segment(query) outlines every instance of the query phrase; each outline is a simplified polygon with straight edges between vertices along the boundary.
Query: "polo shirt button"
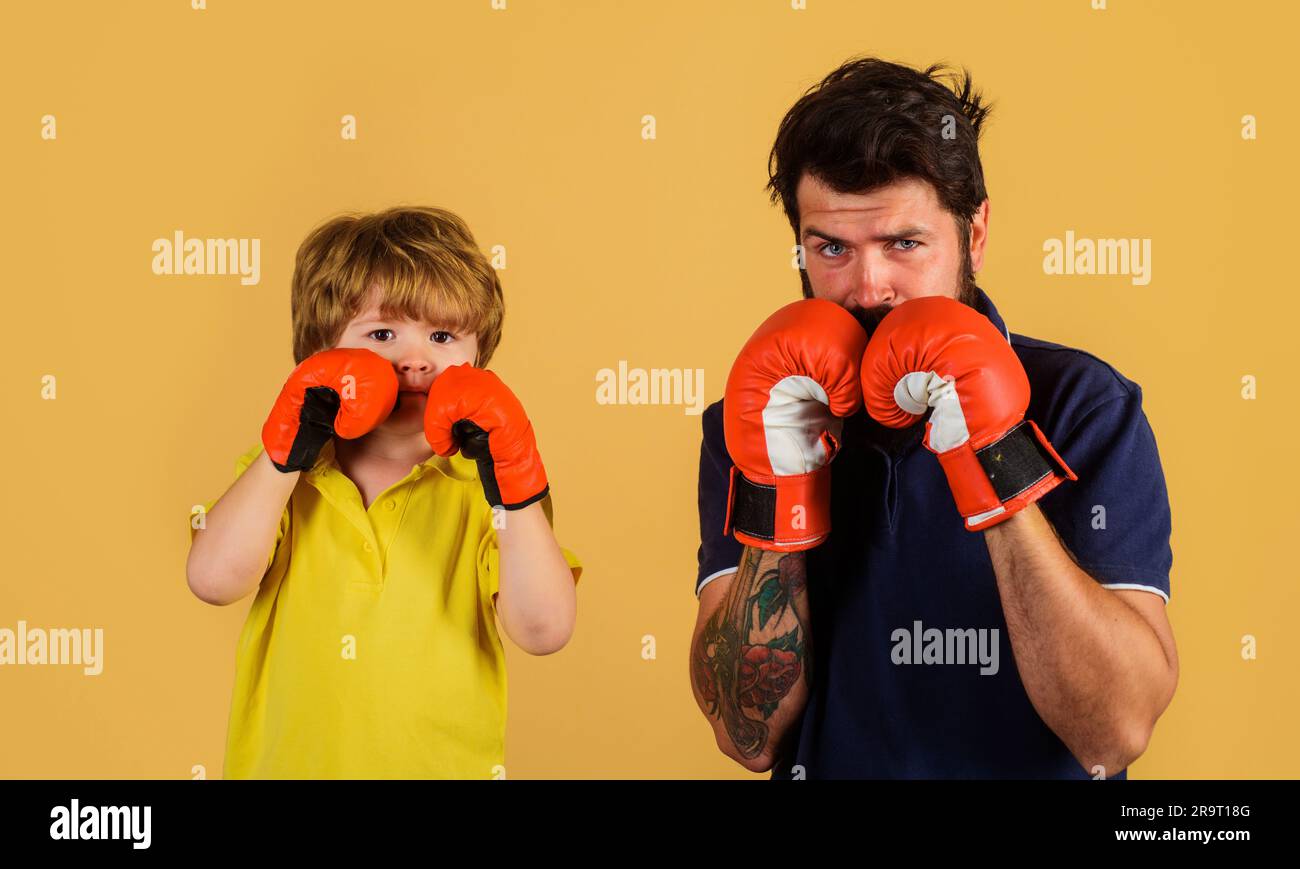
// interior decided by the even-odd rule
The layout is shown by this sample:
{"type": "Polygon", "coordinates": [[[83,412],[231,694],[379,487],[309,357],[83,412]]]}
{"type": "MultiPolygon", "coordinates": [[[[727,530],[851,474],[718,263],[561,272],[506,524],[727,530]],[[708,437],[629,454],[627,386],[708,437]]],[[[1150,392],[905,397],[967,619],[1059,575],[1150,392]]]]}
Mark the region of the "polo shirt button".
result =
{"type": "Polygon", "coordinates": [[[364,545],[364,550],[367,552],[373,552],[373,547],[371,543],[367,541],[364,545]]]}
{"type": "Polygon", "coordinates": [[[390,510],[395,509],[395,501],[391,499],[385,502],[385,507],[390,510]]]}

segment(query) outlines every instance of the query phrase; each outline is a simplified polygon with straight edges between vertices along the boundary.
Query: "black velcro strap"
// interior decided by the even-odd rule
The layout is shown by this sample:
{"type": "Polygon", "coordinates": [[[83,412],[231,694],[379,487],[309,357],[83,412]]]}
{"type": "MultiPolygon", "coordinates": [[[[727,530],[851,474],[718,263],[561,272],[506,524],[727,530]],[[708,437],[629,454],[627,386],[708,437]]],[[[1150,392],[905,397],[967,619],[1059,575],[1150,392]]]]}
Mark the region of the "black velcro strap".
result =
{"type": "Polygon", "coordinates": [[[733,532],[739,531],[754,538],[765,540],[773,540],[776,508],[776,490],[775,486],[753,483],[738,472],[734,474],[733,501],[731,507],[731,524],[733,532]]]}
{"type": "Polygon", "coordinates": [[[489,447],[489,437],[486,431],[469,419],[460,419],[452,425],[452,434],[463,456],[476,462],[485,496],[490,505],[508,510],[518,510],[542,499],[549,493],[549,484],[539,492],[518,503],[504,504],[495,473],[495,468],[489,447]]]}
{"type": "Polygon", "coordinates": [[[1042,445],[1027,421],[1022,421],[997,441],[977,451],[976,454],[999,500],[1004,503],[1020,494],[1049,475],[1058,474],[1065,476],[1065,470],[1042,445]]]}
{"type": "Polygon", "coordinates": [[[313,467],[324,444],[334,436],[334,422],[339,412],[341,401],[339,395],[333,388],[324,385],[306,388],[299,418],[299,425],[284,464],[273,463],[281,472],[304,471],[313,467]]]}
{"type": "Polygon", "coordinates": [[[495,477],[494,465],[489,446],[488,433],[469,419],[460,419],[452,425],[452,435],[464,457],[476,461],[482,486],[489,504],[493,506],[502,506],[502,500],[498,484],[495,477]]]}

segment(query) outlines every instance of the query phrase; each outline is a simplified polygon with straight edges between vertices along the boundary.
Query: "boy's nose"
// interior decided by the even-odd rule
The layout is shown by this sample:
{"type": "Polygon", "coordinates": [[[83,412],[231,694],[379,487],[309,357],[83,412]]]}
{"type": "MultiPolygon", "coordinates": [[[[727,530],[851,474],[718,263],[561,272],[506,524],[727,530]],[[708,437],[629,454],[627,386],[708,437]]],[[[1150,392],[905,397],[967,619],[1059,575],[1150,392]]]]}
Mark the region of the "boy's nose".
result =
{"type": "Polygon", "coordinates": [[[433,370],[433,366],[428,360],[416,358],[406,358],[398,364],[398,371],[405,374],[426,374],[433,370]]]}

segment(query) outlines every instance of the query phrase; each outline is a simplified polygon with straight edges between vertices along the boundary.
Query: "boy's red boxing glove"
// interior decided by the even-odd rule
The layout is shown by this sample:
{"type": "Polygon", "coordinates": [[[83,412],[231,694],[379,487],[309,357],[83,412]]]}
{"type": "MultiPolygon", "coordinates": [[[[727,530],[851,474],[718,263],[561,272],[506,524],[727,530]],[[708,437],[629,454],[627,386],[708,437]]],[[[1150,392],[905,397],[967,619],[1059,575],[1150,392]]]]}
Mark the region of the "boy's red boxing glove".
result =
{"type": "Polygon", "coordinates": [[[859,410],[861,403],[859,365],[868,336],[853,315],[834,302],[812,298],[788,304],[767,319],[747,342],[730,370],[724,401],[724,430],[727,449],[733,463],[725,531],[744,544],[775,551],[800,551],[819,545],[830,531],[830,463],[838,449],[842,419],[859,410]]]}
{"type": "Polygon", "coordinates": [[[278,470],[286,473],[309,469],[314,465],[322,447],[334,435],[347,439],[357,438],[372,430],[391,413],[397,398],[400,383],[391,363],[369,349],[337,348],[316,353],[298,365],[288,378],[262,429],[262,440],[266,453],[278,470]]]}
{"type": "Polygon", "coordinates": [[[438,455],[448,457],[460,451],[465,457],[476,461],[485,495],[490,505],[508,510],[520,509],[545,497],[549,489],[546,475],[536,444],[532,427],[519,400],[493,372],[464,363],[447,368],[436,377],[430,388],[425,411],[425,437],[438,455]]]}
{"type": "Polygon", "coordinates": [[[877,326],[865,351],[861,371],[864,401],[871,416],[883,425],[901,429],[914,423],[932,407],[923,444],[939,458],[967,530],[978,531],[1003,521],[1068,479],[1077,479],[1034,422],[1024,420],[1031,389],[1023,367],[1007,339],[986,316],[953,298],[933,296],[913,299],[896,306],[877,326]]]}

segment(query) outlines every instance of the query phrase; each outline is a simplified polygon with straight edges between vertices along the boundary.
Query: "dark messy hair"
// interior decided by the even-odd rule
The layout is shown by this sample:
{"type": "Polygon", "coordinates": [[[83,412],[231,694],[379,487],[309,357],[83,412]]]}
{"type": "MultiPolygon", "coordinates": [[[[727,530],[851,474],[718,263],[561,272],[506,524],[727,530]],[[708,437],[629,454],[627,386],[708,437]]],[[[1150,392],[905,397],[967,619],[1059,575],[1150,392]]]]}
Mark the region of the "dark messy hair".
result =
{"type": "MultiPolygon", "coordinates": [[[[974,88],[969,71],[957,72],[940,63],[921,70],[870,57],[847,61],[806,92],[784,116],[769,157],[769,181],[766,187],[773,203],[780,202],[800,244],[800,226],[796,189],[805,171],[840,193],[864,193],[904,178],[922,179],[933,186],[942,205],[956,219],[963,250],[968,254],[971,220],[987,195],[977,146],[981,128],[992,107],[974,88]]],[[[968,255],[963,284],[967,291],[975,285],[968,255]]],[[[812,295],[806,269],[801,271],[805,295],[812,295]]]]}

